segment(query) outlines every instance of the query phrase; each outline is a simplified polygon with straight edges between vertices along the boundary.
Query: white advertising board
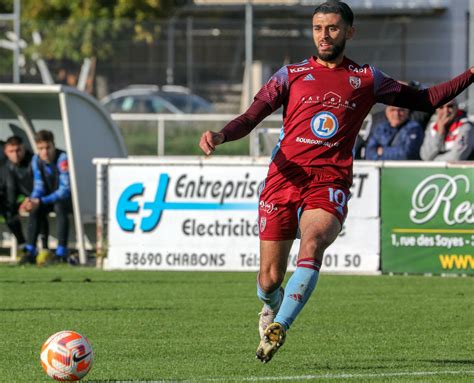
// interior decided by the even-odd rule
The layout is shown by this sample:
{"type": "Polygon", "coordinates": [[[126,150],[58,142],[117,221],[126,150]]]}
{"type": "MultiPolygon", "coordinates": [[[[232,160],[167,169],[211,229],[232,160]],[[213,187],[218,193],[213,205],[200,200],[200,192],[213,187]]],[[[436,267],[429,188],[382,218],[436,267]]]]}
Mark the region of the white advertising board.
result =
{"type": "MultiPolygon", "coordinates": [[[[220,166],[176,165],[122,165],[109,165],[108,182],[108,256],[106,264],[107,269],[248,271],[258,270],[258,188],[266,175],[267,167],[263,165],[230,165],[220,166]]],[[[360,172],[356,169],[354,178],[353,197],[349,204],[349,215],[339,238],[327,250],[323,268],[327,271],[360,272],[370,272],[379,270],[379,262],[378,169],[364,167],[360,172]]],[[[295,241],[290,257],[289,270],[294,269],[294,262],[298,249],[299,241],[295,241]]]]}

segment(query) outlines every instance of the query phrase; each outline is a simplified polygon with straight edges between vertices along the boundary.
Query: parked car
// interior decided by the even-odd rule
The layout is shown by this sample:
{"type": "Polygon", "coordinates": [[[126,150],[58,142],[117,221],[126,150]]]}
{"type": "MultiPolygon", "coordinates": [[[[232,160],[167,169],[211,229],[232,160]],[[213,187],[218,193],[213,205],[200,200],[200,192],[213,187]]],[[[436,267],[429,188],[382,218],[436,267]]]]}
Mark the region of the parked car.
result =
{"type": "Polygon", "coordinates": [[[155,85],[133,85],[112,93],[100,101],[110,113],[166,113],[170,114],[183,113],[213,113],[213,105],[208,101],[201,97],[194,94],[187,88],[179,86],[162,86],[161,88],[155,85]]]}

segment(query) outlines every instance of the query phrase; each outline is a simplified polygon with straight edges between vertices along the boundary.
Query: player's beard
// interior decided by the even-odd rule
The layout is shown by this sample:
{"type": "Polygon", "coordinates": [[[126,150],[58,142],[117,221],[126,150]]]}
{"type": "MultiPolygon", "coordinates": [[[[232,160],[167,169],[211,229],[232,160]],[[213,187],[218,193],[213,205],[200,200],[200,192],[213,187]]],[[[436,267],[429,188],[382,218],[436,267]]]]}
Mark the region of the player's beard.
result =
{"type": "Polygon", "coordinates": [[[330,61],[328,62],[335,60],[338,56],[344,52],[346,40],[344,39],[339,43],[334,43],[332,50],[332,52],[328,53],[320,53],[317,46],[316,47],[317,53],[317,57],[324,61],[330,61]]]}

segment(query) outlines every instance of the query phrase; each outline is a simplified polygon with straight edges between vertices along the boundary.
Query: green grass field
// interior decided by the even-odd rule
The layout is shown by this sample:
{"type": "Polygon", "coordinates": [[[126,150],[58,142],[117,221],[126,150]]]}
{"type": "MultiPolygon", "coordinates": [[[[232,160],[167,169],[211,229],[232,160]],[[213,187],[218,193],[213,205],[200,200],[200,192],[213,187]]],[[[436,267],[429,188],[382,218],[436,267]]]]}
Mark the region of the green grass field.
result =
{"type": "Polygon", "coordinates": [[[39,353],[42,342],[55,331],[74,329],[90,338],[95,354],[95,364],[87,379],[93,381],[101,380],[223,382],[267,381],[398,382],[473,382],[474,375],[474,278],[450,278],[411,276],[344,276],[322,275],[317,290],[288,334],[286,343],[269,364],[262,364],[255,360],[254,353],[257,343],[257,315],[260,305],[255,295],[255,275],[250,273],[107,272],[91,268],[74,268],[66,266],[53,266],[46,268],[5,266],[0,266],[0,380],[11,382],[36,382],[49,380],[40,367],[39,353]]]}

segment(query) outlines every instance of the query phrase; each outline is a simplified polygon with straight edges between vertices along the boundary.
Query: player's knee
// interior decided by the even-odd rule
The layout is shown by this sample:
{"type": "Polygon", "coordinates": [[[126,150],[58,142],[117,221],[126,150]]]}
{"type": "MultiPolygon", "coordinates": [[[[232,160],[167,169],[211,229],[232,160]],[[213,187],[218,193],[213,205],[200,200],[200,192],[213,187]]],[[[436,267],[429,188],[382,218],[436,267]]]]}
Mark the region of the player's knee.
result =
{"type": "Polygon", "coordinates": [[[323,254],[326,249],[332,242],[330,238],[323,235],[315,236],[315,237],[303,240],[300,246],[300,256],[303,258],[307,257],[310,258],[321,258],[323,254]]]}
{"type": "Polygon", "coordinates": [[[277,271],[273,271],[263,272],[261,271],[259,275],[259,284],[261,288],[261,289],[268,293],[273,291],[280,287],[283,281],[284,275],[277,271]]]}

